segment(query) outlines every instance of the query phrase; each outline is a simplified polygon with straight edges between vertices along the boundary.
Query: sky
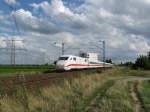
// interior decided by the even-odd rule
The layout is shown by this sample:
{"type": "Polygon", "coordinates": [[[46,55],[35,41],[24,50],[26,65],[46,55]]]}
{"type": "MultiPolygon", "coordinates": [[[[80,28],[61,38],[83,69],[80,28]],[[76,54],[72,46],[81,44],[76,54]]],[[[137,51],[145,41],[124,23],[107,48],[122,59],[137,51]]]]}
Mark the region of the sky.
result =
{"type": "MultiPolygon", "coordinates": [[[[60,43],[65,41],[65,54],[76,54],[80,51],[93,52],[97,52],[102,54],[102,44],[100,41],[106,41],[106,57],[111,58],[114,62],[129,61],[134,61],[136,57],[142,54],[146,54],[150,49],[150,13],[150,0],[0,0],[0,47],[4,48],[9,44],[2,40],[11,38],[22,39],[26,42],[16,42],[16,46],[19,48],[26,48],[27,52],[18,53],[18,58],[15,60],[19,63],[43,63],[47,62],[51,60],[55,60],[61,53],[60,43]],[[57,45],[53,45],[56,41],[57,45]]],[[[1,50],[0,57],[0,63],[9,63],[9,54],[1,50]]]]}

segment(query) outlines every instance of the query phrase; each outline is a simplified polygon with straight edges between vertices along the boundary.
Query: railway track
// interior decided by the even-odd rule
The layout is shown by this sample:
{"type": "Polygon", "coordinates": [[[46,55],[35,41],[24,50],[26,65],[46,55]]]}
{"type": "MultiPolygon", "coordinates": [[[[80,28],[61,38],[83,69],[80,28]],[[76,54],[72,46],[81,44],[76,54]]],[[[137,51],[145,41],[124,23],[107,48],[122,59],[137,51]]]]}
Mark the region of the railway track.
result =
{"type": "Polygon", "coordinates": [[[90,70],[84,70],[80,71],[76,71],[62,72],[59,71],[50,73],[37,74],[33,75],[19,75],[11,77],[1,77],[0,80],[0,89],[6,90],[10,90],[18,87],[24,86],[28,88],[32,89],[36,87],[42,86],[46,86],[51,83],[56,83],[57,81],[57,83],[61,80],[69,78],[78,77],[82,76],[81,75],[81,73],[92,72],[97,72],[97,69],[96,71],[90,70]]]}

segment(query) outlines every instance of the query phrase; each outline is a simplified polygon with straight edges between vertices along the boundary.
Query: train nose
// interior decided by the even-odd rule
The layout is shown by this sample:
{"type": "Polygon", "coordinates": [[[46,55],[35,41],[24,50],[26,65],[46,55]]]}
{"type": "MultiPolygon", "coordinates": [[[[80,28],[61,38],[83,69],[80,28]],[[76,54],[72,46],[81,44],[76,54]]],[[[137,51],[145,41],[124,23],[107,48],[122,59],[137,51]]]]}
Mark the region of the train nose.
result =
{"type": "Polygon", "coordinates": [[[60,69],[64,69],[64,63],[63,62],[59,62],[59,60],[56,64],[57,68],[60,69]]]}

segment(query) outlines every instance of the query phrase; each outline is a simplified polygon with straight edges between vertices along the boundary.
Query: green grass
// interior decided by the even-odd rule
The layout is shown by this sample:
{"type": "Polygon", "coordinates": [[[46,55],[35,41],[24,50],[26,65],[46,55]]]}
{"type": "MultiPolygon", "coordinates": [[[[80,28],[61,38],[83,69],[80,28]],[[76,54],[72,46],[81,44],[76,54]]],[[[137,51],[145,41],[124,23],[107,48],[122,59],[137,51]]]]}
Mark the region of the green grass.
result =
{"type": "Polygon", "coordinates": [[[142,77],[150,77],[150,70],[143,70],[139,69],[137,70],[131,69],[127,67],[121,67],[117,66],[113,68],[113,70],[109,72],[109,75],[115,77],[122,77],[120,76],[125,77],[131,76],[142,77]]]}
{"type": "Polygon", "coordinates": [[[139,87],[139,91],[138,89],[140,96],[140,97],[142,101],[144,107],[146,111],[147,112],[149,112],[150,108],[150,81],[142,81],[139,87]]]}
{"type": "Polygon", "coordinates": [[[134,108],[133,103],[130,96],[129,91],[129,86],[124,84],[124,83],[119,82],[121,83],[115,83],[114,85],[110,86],[110,88],[105,91],[103,95],[103,91],[106,90],[102,88],[101,91],[100,89],[98,95],[96,99],[90,107],[87,112],[93,112],[97,111],[104,112],[134,112],[134,108]]]}
{"type": "Polygon", "coordinates": [[[35,66],[28,65],[24,65],[20,66],[18,65],[16,66],[0,66],[0,76],[9,76],[18,74],[22,73],[20,74],[25,73],[25,74],[32,73],[30,74],[37,73],[41,73],[46,72],[52,70],[54,70],[56,68],[52,65],[36,65],[38,66],[34,65],[35,66]]]}
{"type": "Polygon", "coordinates": [[[114,84],[115,83],[114,80],[109,80],[107,81],[103,84],[103,85],[96,89],[95,90],[93,93],[94,94],[90,94],[92,95],[86,99],[85,99],[84,103],[85,101],[83,108],[79,110],[81,111],[79,112],[85,112],[83,111],[87,112],[91,112],[93,110],[93,106],[95,110],[95,106],[96,107],[100,106],[98,105],[100,100],[101,101],[103,98],[104,97],[105,97],[107,92],[114,84]]]}

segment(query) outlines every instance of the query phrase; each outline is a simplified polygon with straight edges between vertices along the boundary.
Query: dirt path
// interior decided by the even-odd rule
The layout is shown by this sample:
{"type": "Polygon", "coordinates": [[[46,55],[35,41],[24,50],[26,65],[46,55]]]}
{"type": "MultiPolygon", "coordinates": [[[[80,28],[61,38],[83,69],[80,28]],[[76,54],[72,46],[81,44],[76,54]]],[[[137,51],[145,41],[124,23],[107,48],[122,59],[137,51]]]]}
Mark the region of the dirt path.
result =
{"type": "Polygon", "coordinates": [[[128,78],[122,80],[126,81],[146,81],[150,80],[150,77],[126,77],[128,78]]]}
{"type": "Polygon", "coordinates": [[[138,90],[139,82],[142,81],[146,81],[150,80],[150,78],[149,77],[145,78],[147,77],[129,77],[125,79],[124,80],[125,84],[126,83],[130,81],[133,82],[132,86],[131,87],[130,94],[134,102],[135,108],[135,112],[145,112],[145,108],[144,110],[143,105],[141,100],[139,96],[138,90]]]}
{"type": "Polygon", "coordinates": [[[114,80],[110,80],[106,82],[100,87],[102,88],[99,88],[98,93],[97,91],[93,97],[94,98],[90,101],[89,106],[88,104],[84,110],[84,112],[99,112],[100,110],[99,111],[100,107],[99,109],[97,104],[96,106],[96,101],[97,103],[99,99],[100,100],[104,97],[106,93],[115,83],[115,81],[114,80]],[[94,111],[93,109],[94,106],[94,111]]]}
{"type": "Polygon", "coordinates": [[[131,88],[131,93],[130,93],[133,100],[135,104],[134,103],[135,107],[135,112],[144,112],[144,110],[142,104],[142,103],[139,98],[138,93],[138,88],[139,82],[138,81],[134,82],[134,83],[131,88]]]}
{"type": "MultiPolygon", "coordinates": [[[[124,78],[114,79],[116,82],[116,83],[120,84],[122,82],[126,83],[126,84],[130,81],[134,83],[132,84],[130,90],[131,88],[130,93],[132,99],[133,99],[135,107],[135,112],[145,112],[145,110],[144,110],[142,102],[140,98],[139,97],[138,89],[139,83],[139,81],[145,81],[150,80],[150,78],[140,77],[128,77],[124,78]]],[[[101,112],[101,111],[97,104],[96,103],[97,101],[102,99],[103,95],[100,95],[101,93],[101,91],[98,92],[100,93],[95,96],[95,97],[91,102],[89,106],[85,109],[85,112],[101,112]]],[[[105,94],[110,88],[111,87],[113,86],[113,84],[107,88],[103,94],[105,94]]],[[[102,86],[101,90],[103,88],[102,86]]]]}

